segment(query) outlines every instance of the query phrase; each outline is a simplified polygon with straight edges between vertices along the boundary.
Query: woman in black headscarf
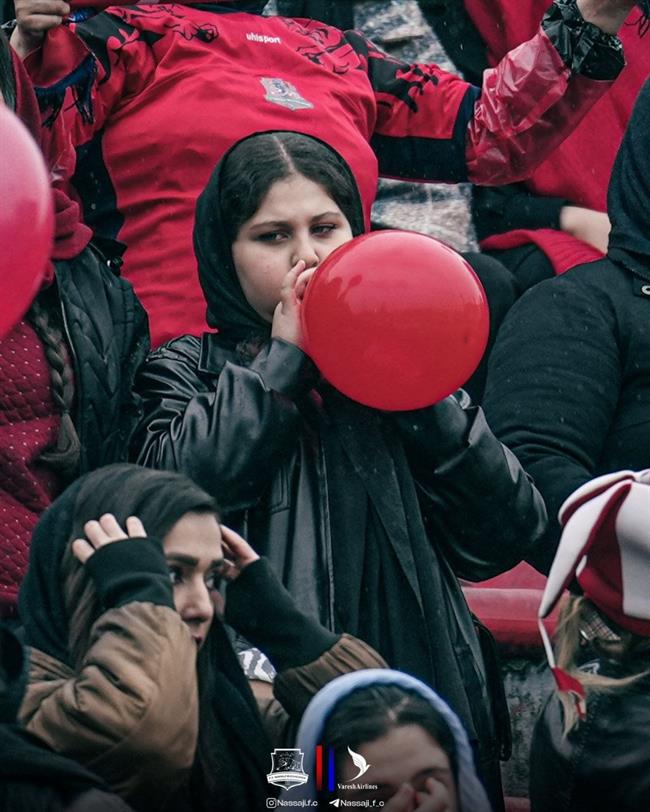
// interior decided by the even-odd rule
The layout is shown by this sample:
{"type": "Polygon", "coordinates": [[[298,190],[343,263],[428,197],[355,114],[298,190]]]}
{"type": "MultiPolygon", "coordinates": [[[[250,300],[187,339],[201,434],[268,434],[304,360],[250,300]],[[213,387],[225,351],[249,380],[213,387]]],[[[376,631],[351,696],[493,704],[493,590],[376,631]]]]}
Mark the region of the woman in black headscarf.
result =
{"type": "Polygon", "coordinates": [[[181,470],[218,498],[230,522],[243,530],[256,550],[268,556],[299,606],[333,630],[356,634],[377,649],[393,666],[418,676],[445,696],[468,728],[494,799],[498,798],[497,747],[486,676],[477,636],[455,575],[480,580],[514,566],[542,532],[545,517],[534,489],[508,451],[491,435],[480,410],[470,405],[464,393],[417,412],[387,415],[353,403],[319,379],[318,370],[301,348],[299,311],[304,288],[319,263],[335,248],[364,230],[359,196],[350,171],[340,156],[318,140],[292,132],[262,133],[240,142],[219,164],[198,203],[194,242],[211,325],[221,332],[180,338],[152,354],[138,384],[146,412],[136,437],[140,463],[153,467],[181,470]]]}
{"type": "Polygon", "coordinates": [[[578,267],[529,291],[516,305],[503,323],[491,360],[484,407],[493,431],[513,450],[544,496],[550,519],[546,542],[530,560],[543,571],[548,571],[561,533],[557,517],[560,506],[574,490],[598,475],[622,469],[642,470],[650,465],[650,85],[647,81],[640,93],[614,166],[608,193],[608,212],[612,225],[607,258],[578,267]]]}
{"type": "Polygon", "coordinates": [[[355,668],[381,666],[383,661],[358,640],[332,634],[300,613],[269,567],[238,535],[219,525],[215,500],[182,475],[117,464],[81,478],[56,501],[39,522],[32,541],[29,569],[20,593],[20,612],[30,653],[29,679],[19,718],[28,731],[60,753],[69,756],[100,775],[112,789],[139,810],[230,810],[242,812],[264,808],[272,789],[266,781],[272,747],[290,728],[287,712],[298,718],[314,692],[330,679],[355,668]],[[221,575],[229,581],[225,617],[227,622],[262,648],[279,671],[274,692],[283,701],[265,704],[266,726],[217,612],[222,604],[217,589],[221,575]]]}

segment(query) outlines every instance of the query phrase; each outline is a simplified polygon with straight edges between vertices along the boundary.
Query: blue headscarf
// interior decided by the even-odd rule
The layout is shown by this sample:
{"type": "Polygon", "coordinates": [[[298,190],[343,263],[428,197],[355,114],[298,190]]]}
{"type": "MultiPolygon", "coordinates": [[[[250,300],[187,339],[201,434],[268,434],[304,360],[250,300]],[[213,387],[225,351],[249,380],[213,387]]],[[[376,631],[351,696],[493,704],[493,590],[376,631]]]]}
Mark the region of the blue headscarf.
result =
{"type": "Polygon", "coordinates": [[[309,780],[305,785],[289,791],[286,798],[316,800],[317,794],[314,779],[316,746],[320,743],[326,721],[340,701],[359,688],[381,685],[397,686],[417,693],[430,703],[443,718],[450,729],[456,744],[458,764],[458,788],[460,812],[491,812],[491,808],[485,791],[475,771],[473,756],[466,732],[457,716],[440,696],[422,682],[404,673],[387,669],[366,669],[347,674],[334,680],[321,689],[311,701],[304,714],[299,728],[296,745],[306,756],[305,770],[309,775],[309,780]]]}

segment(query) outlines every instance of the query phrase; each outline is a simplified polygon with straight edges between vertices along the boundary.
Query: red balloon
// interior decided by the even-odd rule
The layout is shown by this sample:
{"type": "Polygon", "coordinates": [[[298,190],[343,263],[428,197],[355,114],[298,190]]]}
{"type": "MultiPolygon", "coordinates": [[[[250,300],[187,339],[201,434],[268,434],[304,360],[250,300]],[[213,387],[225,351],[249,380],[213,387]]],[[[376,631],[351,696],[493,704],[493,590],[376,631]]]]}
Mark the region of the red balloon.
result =
{"type": "Polygon", "coordinates": [[[16,115],[0,102],[0,142],[1,146],[0,169],[0,288],[0,338],[17,323],[27,310],[39,288],[46,271],[51,253],[54,229],[53,202],[49,176],[42,154],[31,135],[16,115]]]}
{"type": "Polygon", "coordinates": [[[327,380],[349,398],[374,408],[395,411],[421,408],[439,401],[463,385],[475,370],[483,355],[487,343],[489,324],[487,301],[481,284],[468,263],[456,252],[436,239],[413,232],[386,230],[363,235],[336,249],[320,266],[307,287],[302,309],[302,325],[306,350],[327,380]]]}

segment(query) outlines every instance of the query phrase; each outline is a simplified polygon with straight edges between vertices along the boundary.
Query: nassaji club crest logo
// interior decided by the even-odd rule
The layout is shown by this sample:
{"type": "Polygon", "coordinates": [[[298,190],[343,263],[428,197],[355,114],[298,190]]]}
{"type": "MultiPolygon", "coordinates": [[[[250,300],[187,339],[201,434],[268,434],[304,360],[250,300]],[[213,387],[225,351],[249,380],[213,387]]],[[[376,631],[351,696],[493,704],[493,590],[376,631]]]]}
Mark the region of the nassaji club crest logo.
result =
{"type": "Polygon", "coordinates": [[[294,85],[280,78],[261,78],[261,82],[266,92],[265,97],[267,101],[286,107],[291,110],[306,109],[313,108],[313,104],[301,96],[294,85]]]}
{"type": "Polygon", "coordinates": [[[292,788],[306,783],[308,779],[308,775],[303,771],[303,761],[304,755],[302,751],[298,749],[277,748],[271,753],[272,763],[272,770],[267,776],[268,783],[282,788],[288,790],[292,788]]]}

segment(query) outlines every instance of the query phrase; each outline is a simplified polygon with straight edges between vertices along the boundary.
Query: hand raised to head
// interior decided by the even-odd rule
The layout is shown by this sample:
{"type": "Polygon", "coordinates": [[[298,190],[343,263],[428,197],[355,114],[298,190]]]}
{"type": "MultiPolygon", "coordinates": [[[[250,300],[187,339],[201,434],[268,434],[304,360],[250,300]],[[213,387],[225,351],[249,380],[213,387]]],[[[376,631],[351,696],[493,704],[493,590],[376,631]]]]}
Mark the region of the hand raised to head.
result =
{"type": "Polygon", "coordinates": [[[111,543],[129,538],[139,538],[146,537],[146,532],[139,518],[135,517],[128,517],[126,521],[126,533],[120,526],[113,514],[108,513],[101,516],[99,520],[88,521],[84,526],[84,531],[86,538],[75,539],[72,544],[72,551],[76,558],[83,564],[101,547],[111,543]]]}
{"type": "Polygon", "coordinates": [[[221,526],[222,536],[222,544],[224,555],[224,564],[221,571],[222,577],[229,581],[233,581],[240,575],[244,568],[260,558],[253,548],[236,532],[222,524],[221,526]]]}

